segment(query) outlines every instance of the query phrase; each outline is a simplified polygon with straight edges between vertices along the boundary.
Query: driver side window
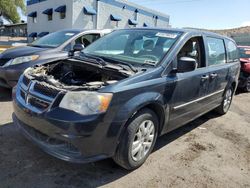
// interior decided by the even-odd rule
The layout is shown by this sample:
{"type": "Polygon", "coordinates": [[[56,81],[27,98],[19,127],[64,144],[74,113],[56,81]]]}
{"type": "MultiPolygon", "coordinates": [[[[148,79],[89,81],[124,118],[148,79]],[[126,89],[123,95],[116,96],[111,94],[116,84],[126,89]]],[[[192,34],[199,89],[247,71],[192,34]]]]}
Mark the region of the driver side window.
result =
{"type": "Polygon", "coordinates": [[[181,59],[179,58],[186,57],[191,58],[196,60],[197,64],[196,63],[196,68],[201,68],[206,66],[205,61],[205,51],[203,39],[202,37],[196,37],[189,39],[185,44],[180,51],[177,56],[177,62],[181,59]]]}

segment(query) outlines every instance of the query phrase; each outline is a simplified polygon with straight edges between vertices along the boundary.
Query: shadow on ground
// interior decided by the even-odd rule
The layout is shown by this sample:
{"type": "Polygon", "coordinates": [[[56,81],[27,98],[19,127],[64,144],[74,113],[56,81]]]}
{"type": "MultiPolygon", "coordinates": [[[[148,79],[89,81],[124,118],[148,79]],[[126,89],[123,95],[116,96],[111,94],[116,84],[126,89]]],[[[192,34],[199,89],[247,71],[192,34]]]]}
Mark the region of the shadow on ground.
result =
{"type": "Polygon", "coordinates": [[[4,102],[11,101],[12,100],[11,89],[4,88],[0,87],[0,102],[4,102]]]}
{"type": "MultiPolygon", "coordinates": [[[[0,127],[0,141],[1,145],[0,150],[0,181],[2,187],[77,187],[95,187],[107,184],[127,175],[129,172],[121,168],[110,159],[104,160],[99,162],[87,164],[72,164],[54,158],[42,152],[42,151],[27,140],[21,135],[12,123],[10,123],[0,127]]],[[[170,133],[159,138],[156,144],[154,152],[163,147],[166,146],[173,141],[198,127],[210,119],[217,117],[212,113],[210,113],[170,133]]]]}
{"type": "Polygon", "coordinates": [[[240,88],[238,88],[235,93],[235,95],[239,95],[247,93],[247,92],[243,90],[245,89],[240,88]]]}

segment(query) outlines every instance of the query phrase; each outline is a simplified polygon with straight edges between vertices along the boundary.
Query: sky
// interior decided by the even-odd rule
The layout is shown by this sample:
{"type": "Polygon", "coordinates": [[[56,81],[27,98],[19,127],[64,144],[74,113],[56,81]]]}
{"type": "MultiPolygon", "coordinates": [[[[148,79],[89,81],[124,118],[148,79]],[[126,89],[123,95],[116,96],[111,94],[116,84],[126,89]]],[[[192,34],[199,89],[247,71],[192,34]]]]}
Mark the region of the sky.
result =
{"type": "Polygon", "coordinates": [[[184,27],[190,27],[212,29],[223,29],[234,28],[242,26],[250,26],[250,0],[129,0],[132,2],[161,12],[170,15],[170,26],[179,28],[184,27]]]}

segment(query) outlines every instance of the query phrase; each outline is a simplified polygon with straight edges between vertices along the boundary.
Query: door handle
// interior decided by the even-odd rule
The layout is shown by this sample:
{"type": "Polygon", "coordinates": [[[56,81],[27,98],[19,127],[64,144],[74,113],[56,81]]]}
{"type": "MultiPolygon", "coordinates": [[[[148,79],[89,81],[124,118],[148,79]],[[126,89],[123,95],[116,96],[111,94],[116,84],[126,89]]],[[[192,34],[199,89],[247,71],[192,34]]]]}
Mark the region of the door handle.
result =
{"type": "Polygon", "coordinates": [[[211,75],[210,73],[210,77],[213,79],[217,77],[219,75],[215,73],[212,73],[211,75]]]}
{"type": "Polygon", "coordinates": [[[208,80],[209,78],[209,76],[207,75],[203,75],[201,78],[202,81],[208,80]]]}

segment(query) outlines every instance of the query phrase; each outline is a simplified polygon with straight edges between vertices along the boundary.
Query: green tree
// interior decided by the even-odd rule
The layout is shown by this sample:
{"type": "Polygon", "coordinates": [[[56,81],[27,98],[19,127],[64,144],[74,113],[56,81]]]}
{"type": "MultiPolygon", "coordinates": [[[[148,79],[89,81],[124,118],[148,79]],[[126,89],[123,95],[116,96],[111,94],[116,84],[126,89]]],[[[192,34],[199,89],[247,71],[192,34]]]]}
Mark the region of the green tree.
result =
{"type": "Polygon", "coordinates": [[[17,9],[20,8],[23,13],[24,13],[26,9],[25,2],[24,0],[0,0],[0,16],[2,15],[5,19],[12,23],[16,23],[20,22],[20,17],[18,12],[17,9]]]}

